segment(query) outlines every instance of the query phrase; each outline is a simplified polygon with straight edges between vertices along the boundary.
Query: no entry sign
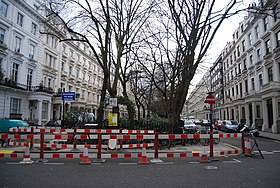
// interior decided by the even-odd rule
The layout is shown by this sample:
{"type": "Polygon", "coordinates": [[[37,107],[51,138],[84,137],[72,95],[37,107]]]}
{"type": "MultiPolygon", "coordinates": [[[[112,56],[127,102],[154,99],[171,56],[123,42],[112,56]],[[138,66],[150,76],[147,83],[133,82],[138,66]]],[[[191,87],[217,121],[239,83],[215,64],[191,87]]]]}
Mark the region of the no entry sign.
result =
{"type": "Polygon", "coordinates": [[[215,102],[215,98],[212,94],[208,94],[206,98],[206,101],[205,102],[209,104],[214,104],[215,102]]]}

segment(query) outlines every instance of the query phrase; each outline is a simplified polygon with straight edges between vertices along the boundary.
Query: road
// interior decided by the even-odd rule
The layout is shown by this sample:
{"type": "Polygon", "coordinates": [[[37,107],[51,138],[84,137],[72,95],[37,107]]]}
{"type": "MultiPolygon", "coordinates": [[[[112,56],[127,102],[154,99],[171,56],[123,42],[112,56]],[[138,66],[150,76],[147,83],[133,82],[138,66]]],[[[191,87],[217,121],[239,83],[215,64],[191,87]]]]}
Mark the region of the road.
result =
{"type": "Polygon", "coordinates": [[[279,177],[280,171],[280,143],[276,141],[263,138],[257,138],[261,150],[263,151],[264,160],[257,154],[252,157],[246,157],[242,155],[229,157],[218,157],[210,163],[199,163],[199,158],[187,158],[181,159],[175,158],[167,159],[163,159],[164,162],[159,164],[141,165],[137,164],[138,159],[108,159],[105,163],[99,164],[84,165],[79,165],[80,159],[54,159],[45,164],[19,165],[17,159],[1,159],[0,162],[1,169],[0,174],[0,187],[53,187],[146,187],[170,187],[174,186],[179,187],[247,187],[263,187],[278,188],[280,183],[279,177]]]}

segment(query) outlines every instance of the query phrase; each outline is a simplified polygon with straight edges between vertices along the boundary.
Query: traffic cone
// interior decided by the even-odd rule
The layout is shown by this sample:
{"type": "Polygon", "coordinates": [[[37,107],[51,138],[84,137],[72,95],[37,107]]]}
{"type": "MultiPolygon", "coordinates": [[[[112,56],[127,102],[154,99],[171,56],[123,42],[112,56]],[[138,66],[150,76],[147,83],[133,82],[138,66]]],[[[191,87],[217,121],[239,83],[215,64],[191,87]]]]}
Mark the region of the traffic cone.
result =
{"type": "Polygon", "coordinates": [[[244,143],[245,147],[245,151],[244,149],[245,153],[245,156],[252,156],[252,146],[251,145],[250,138],[246,137],[244,138],[245,144],[244,143]]]}
{"type": "Polygon", "coordinates": [[[208,159],[207,150],[206,152],[206,147],[203,146],[202,149],[200,162],[203,163],[208,163],[211,161],[208,159]]]}
{"type": "Polygon", "coordinates": [[[90,165],[91,163],[91,161],[89,159],[88,149],[87,146],[88,148],[87,144],[85,144],[83,154],[82,161],[78,164],[85,165],[90,165]]]}
{"type": "Polygon", "coordinates": [[[140,162],[139,160],[138,164],[145,165],[150,164],[150,162],[147,157],[146,150],[146,144],[144,141],[142,148],[142,154],[140,158],[140,162]]]}
{"type": "Polygon", "coordinates": [[[23,156],[23,160],[19,163],[22,164],[32,164],[35,162],[31,160],[30,156],[30,152],[29,143],[27,142],[24,144],[25,148],[25,152],[23,156]]]}

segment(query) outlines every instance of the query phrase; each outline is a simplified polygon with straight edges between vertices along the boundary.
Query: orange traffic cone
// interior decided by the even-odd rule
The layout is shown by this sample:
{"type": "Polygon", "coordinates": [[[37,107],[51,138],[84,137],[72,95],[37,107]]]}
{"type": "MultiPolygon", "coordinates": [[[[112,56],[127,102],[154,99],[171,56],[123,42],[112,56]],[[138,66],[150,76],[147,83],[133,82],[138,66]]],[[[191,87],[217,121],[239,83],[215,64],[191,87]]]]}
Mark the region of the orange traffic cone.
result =
{"type": "Polygon", "coordinates": [[[245,151],[244,149],[245,153],[244,152],[245,156],[252,156],[252,148],[250,140],[250,138],[246,137],[244,138],[245,144],[244,143],[245,147],[245,151]]]}
{"type": "Polygon", "coordinates": [[[31,160],[30,155],[29,143],[27,142],[25,143],[24,144],[25,148],[25,152],[23,156],[23,160],[19,163],[22,164],[32,164],[35,162],[31,160]]]}
{"type": "Polygon", "coordinates": [[[91,161],[89,159],[88,148],[87,144],[85,144],[83,154],[82,161],[78,164],[85,165],[90,165],[91,163],[91,161]]]}
{"type": "Polygon", "coordinates": [[[142,148],[142,154],[140,158],[140,162],[139,160],[138,164],[145,165],[150,164],[150,162],[147,157],[146,150],[146,144],[144,141],[142,148]]]}
{"type": "Polygon", "coordinates": [[[206,147],[204,146],[203,145],[202,149],[200,162],[203,163],[208,163],[211,161],[208,159],[207,150],[206,152],[206,147]]]}

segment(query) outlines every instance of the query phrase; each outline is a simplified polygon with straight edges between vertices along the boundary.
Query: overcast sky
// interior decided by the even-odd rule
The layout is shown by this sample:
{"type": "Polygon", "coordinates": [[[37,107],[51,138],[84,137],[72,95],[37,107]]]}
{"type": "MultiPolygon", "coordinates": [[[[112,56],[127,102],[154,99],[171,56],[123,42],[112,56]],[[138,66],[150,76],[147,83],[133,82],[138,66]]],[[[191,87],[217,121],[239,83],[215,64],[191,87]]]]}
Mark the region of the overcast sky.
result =
{"type": "MultiPolygon", "coordinates": [[[[197,73],[192,81],[192,85],[189,92],[190,95],[190,93],[198,82],[200,81],[207,70],[208,69],[212,66],[225,46],[227,42],[231,42],[233,38],[232,35],[234,32],[238,27],[240,22],[243,20],[247,13],[243,12],[228,19],[224,21],[224,22],[219,29],[213,41],[210,49],[209,49],[207,57],[205,58],[205,62],[200,65],[202,65],[197,72],[197,73]]],[[[243,0],[243,7],[239,7],[241,8],[248,7],[249,4],[253,2],[258,2],[258,0],[243,0]]],[[[218,0],[222,2],[224,1],[222,0],[218,0]]]]}

